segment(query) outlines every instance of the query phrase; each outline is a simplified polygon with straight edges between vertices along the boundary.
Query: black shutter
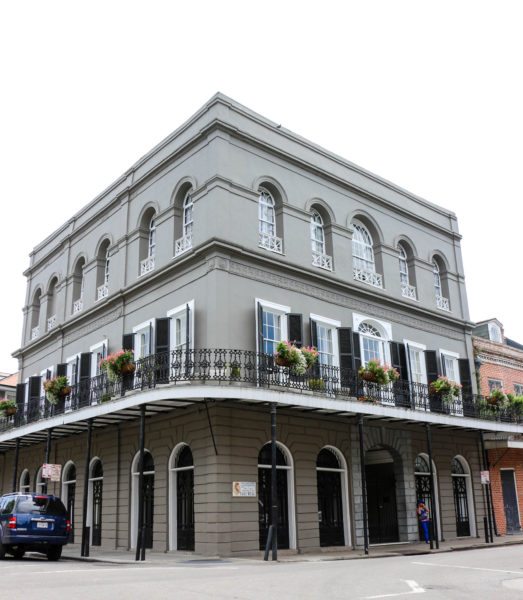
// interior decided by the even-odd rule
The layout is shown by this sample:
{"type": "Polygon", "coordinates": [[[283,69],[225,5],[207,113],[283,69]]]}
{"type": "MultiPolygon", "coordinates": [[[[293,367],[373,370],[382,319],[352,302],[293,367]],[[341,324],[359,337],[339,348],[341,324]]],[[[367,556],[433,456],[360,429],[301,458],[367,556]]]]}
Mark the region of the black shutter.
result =
{"type": "Polygon", "coordinates": [[[81,353],[79,361],[79,371],[77,377],[77,381],[78,385],[77,389],[78,391],[75,397],[73,392],[73,406],[75,406],[78,401],[81,407],[90,404],[91,372],[91,363],[92,353],[81,353]]]}
{"type": "Polygon", "coordinates": [[[66,376],[67,374],[67,363],[62,363],[57,365],[56,374],[58,376],[66,376]]]}
{"type": "Polygon", "coordinates": [[[92,353],[82,353],[80,356],[80,364],[79,381],[83,381],[91,378],[91,361],[92,353]]]}
{"type": "Polygon", "coordinates": [[[170,342],[169,338],[170,328],[170,318],[157,318],[155,325],[155,375],[157,383],[168,383],[169,379],[169,366],[170,362],[169,358],[170,342]]]}
{"type": "Polygon", "coordinates": [[[123,334],[122,341],[122,349],[127,350],[134,350],[134,334],[130,333],[126,334],[123,334]]]}
{"type": "Polygon", "coordinates": [[[16,385],[16,397],[17,411],[15,419],[15,424],[19,425],[23,423],[25,418],[25,403],[26,383],[21,383],[16,385]]]}
{"type": "Polygon", "coordinates": [[[461,359],[458,359],[460,380],[462,387],[462,399],[464,416],[475,416],[474,409],[474,405],[472,391],[472,375],[470,366],[470,362],[468,358],[461,359]]]}
{"type": "Polygon", "coordinates": [[[439,374],[439,370],[438,359],[436,351],[427,351],[426,349],[425,354],[426,369],[427,375],[427,380],[429,384],[437,379],[439,374]]]}
{"type": "Polygon", "coordinates": [[[186,347],[187,351],[189,351],[191,347],[190,330],[191,319],[190,308],[189,304],[187,304],[186,307],[186,347]]]}
{"type": "Polygon", "coordinates": [[[261,303],[257,303],[257,310],[258,324],[257,322],[258,329],[257,333],[258,339],[258,353],[264,353],[263,334],[263,307],[261,303]]]}
{"type": "Polygon", "coordinates": [[[29,378],[29,396],[27,410],[27,422],[32,422],[38,420],[40,413],[40,403],[41,381],[41,376],[34,376],[29,378]]]}
{"type": "Polygon", "coordinates": [[[357,372],[362,363],[361,354],[360,338],[359,333],[353,331],[353,369],[357,372]]]}
{"type": "Polygon", "coordinates": [[[52,374],[50,369],[47,369],[46,371],[46,375],[45,379],[47,380],[51,379],[52,374]]]}
{"type": "Polygon", "coordinates": [[[341,387],[351,387],[351,377],[353,366],[353,342],[352,329],[343,327],[338,329],[339,345],[340,383],[341,387]]]}
{"type": "MultiPolygon", "coordinates": [[[[317,322],[311,319],[310,321],[310,325],[311,345],[316,348],[318,347],[317,330],[317,322]]],[[[320,378],[321,375],[320,370],[319,358],[318,361],[313,365],[312,370],[312,377],[316,379],[320,378]]]]}
{"type": "Polygon", "coordinates": [[[303,336],[302,315],[297,313],[287,313],[288,325],[288,330],[289,334],[288,338],[290,342],[294,342],[297,347],[301,347],[303,344],[303,336]]]}
{"type": "Polygon", "coordinates": [[[404,380],[408,380],[409,376],[407,365],[406,351],[405,344],[396,342],[390,342],[391,358],[392,367],[398,370],[400,374],[400,379],[404,380]]]}

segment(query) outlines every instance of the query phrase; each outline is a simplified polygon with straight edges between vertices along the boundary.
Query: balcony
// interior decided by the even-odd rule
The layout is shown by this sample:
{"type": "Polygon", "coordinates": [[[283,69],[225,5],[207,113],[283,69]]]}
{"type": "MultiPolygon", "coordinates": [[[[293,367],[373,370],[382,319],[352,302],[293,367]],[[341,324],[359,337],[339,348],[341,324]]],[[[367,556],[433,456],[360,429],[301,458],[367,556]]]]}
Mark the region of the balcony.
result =
{"type": "Polygon", "coordinates": [[[73,306],[73,314],[76,314],[82,311],[83,309],[83,300],[82,298],[78,298],[80,299],[74,301],[73,306]]]}
{"type": "Polygon", "coordinates": [[[440,310],[450,311],[450,308],[449,299],[442,296],[437,295],[436,298],[436,302],[437,308],[442,309],[440,310]]]}
{"type": "MultiPolygon", "coordinates": [[[[249,388],[253,393],[284,392],[295,395],[292,403],[299,402],[301,397],[307,399],[307,406],[316,403],[328,411],[330,402],[336,405],[336,410],[350,414],[369,413],[378,418],[382,414],[388,418],[411,419],[424,422],[428,413],[445,416],[447,425],[466,427],[474,426],[467,418],[488,422],[523,425],[523,413],[515,408],[490,406],[482,396],[475,395],[463,388],[459,397],[443,397],[431,392],[428,385],[400,380],[386,386],[360,379],[357,371],[319,365],[303,375],[293,374],[290,368],[276,366],[273,356],[250,351],[215,349],[184,350],[154,354],[137,361],[135,373],[111,382],[104,373],[71,386],[71,393],[59,404],[53,406],[39,398],[33,398],[21,406],[14,416],[0,418],[0,432],[52,417],[116,400],[133,391],[140,393],[157,388],[167,388],[172,396],[179,391],[186,399],[192,394],[187,386],[205,386],[205,397],[212,397],[215,390],[221,390],[217,397],[230,397],[234,387],[228,387],[224,390],[222,386],[238,386],[243,389],[238,391],[240,399],[249,397],[249,388]],[[184,384],[178,391],[177,384],[184,384]]],[[[503,426],[496,424],[494,428],[503,430],[503,426]]]]}
{"type": "Polygon", "coordinates": [[[362,269],[354,268],[353,271],[353,276],[354,280],[359,281],[378,288],[383,288],[383,279],[382,275],[375,272],[362,269]]]}
{"type": "Polygon", "coordinates": [[[278,237],[268,234],[259,232],[259,247],[263,248],[270,251],[277,253],[282,254],[282,239],[278,237]]]}
{"type": "Polygon", "coordinates": [[[175,257],[176,257],[192,249],[192,235],[187,235],[180,238],[175,241],[175,257]]]}
{"type": "Polygon", "coordinates": [[[151,256],[141,261],[140,266],[140,276],[142,276],[154,270],[155,266],[155,256],[151,256]]]}
{"type": "Polygon", "coordinates": [[[323,253],[313,252],[312,255],[312,265],[327,270],[332,271],[332,257],[323,253]]]}
{"type": "Polygon", "coordinates": [[[401,290],[402,296],[403,297],[415,300],[417,299],[416,292],[416,287],[408,284],[402,284],[401,290]]]}
{"type": "Polygon", "coordinates": [[[109,295],[109,289],[107,284],[103,284],[97,288],[97,301],[99,301],[105,298],[109,295]]]}
{"type": "Polygon", "coordinates": [[[47,319],[47,331],[50,331],[56,327],[57,323],[57,317],[55,314],[47,319]]]}
{"type": "Polygon", "coordinates": [[[39,326],[35,326],[37,327],[33,327],[31,331],[31,340],[33,340],[40,336],[39,335],[40,331],[39,330],[39,326]]]}

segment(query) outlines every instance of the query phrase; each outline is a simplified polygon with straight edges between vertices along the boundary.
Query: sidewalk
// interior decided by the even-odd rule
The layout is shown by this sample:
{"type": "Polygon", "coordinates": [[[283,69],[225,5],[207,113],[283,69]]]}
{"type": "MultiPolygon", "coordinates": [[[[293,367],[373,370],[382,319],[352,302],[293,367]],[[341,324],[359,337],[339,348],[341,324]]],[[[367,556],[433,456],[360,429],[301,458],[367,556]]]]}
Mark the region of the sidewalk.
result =
{"type": "MultiPolygon", "coordinates": [[[[493,544],[487,544],[481,539],[475,538],[457,539],[449,541],[440,542],[440,548],[431,550],[429,545],[422,543],[400,543],[385,545],[371,546],[367,557],[362,549],[337,551],[329,550],[311,553],[296,553],[288,551],[278,551],[278,562],[310,562],[372,558],[399,556],[424,555],[434,553],[440,553],[523,544],[523,534],[495,538],[493,544]]],[[[254,556],[236,557],[221,557],[199,555],[192,552],[168,552],[146,551],[145,562],[149,564],[167,565],[172,564],[201,565],[206,563],[213,564],[248,561],[263,562],[263,553],[254,556]]],[[[64,547],[62,559],[66,560],[123,564],[145,564],[141,561],[135,562],[135,551],[117,550],[104,550],[97,547],[90,548],[90,557],[80,557],[80,544],[73,544],[64,547]]]]}

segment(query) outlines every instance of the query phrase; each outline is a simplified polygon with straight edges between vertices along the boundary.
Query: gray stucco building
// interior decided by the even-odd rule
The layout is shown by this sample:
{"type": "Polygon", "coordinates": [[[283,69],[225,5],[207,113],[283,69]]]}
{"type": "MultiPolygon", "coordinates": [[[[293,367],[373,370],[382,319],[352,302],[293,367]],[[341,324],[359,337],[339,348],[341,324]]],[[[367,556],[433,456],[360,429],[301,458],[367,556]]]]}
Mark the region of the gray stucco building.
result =
{"type": "Polygon", "coordinates": [[[1,490],[46,489],[40,468],[45,461],[62,465],[62,480],[46,487],[62,496],[74,518],[74,542],[79,542],[84,518],[92,544],[110,548],[135,548],[138,528],[140,410],[145,405],[144,514],[146,545],[157,550],[187,550],[222,555],[257,553],[264,545],[269,522],[270,406],[277,405],[279,546],[298,551],[364,544],[362,481],[365,485],[370,543],[419,540],[415,500],[425,498],[438,518],[438,537],[479,536],[487,501],[479,479],[481,464],[481,431],[523,432],[519,422],[494,420],[479,409],[458,226],[454,213],[428,202],[332,154],[218,93],[181,127],[154,148],[93,201],[34,249],[30,258],[22,346],[17,352],[23,382],[17,389],[18,413],[0,420],[1,490]],[[280,339],[318,347],[319,362],[303,375],[275,363],[273,354],[280,339]],[[111,382],[99,368],[100,359],[120,349],[133,347],[136,363],[135,373],[111,382]],[[357,376],[359,367],[375,359],[395,367],[400,379],[384,386],[357,376]],[[65,374],[72,389],[62,402],[52,407],[45,399],[44,380],[65,374]],[[450,403],[430,391],[429,384],[442,373],[463,387],[450,403]],[[432,435],[434,489],[428,485],[427,425],[432,435]],[[245,492],[255,495],[234,495],[233,482],[245,492]]]}

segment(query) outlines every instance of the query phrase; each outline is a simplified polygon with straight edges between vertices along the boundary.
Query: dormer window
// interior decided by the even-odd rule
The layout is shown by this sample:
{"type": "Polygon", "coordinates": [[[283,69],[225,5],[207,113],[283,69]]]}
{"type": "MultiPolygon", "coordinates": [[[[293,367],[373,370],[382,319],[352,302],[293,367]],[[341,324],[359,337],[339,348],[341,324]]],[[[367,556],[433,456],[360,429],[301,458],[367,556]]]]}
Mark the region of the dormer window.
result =
{"type": "Polygon", "coordinates": [[[502,335],[500,326],[497,324],[492,322],[488,324],[489,338],[490,340],[494,342],[501,343],[503,342],[503,337],[502,335]]]}

